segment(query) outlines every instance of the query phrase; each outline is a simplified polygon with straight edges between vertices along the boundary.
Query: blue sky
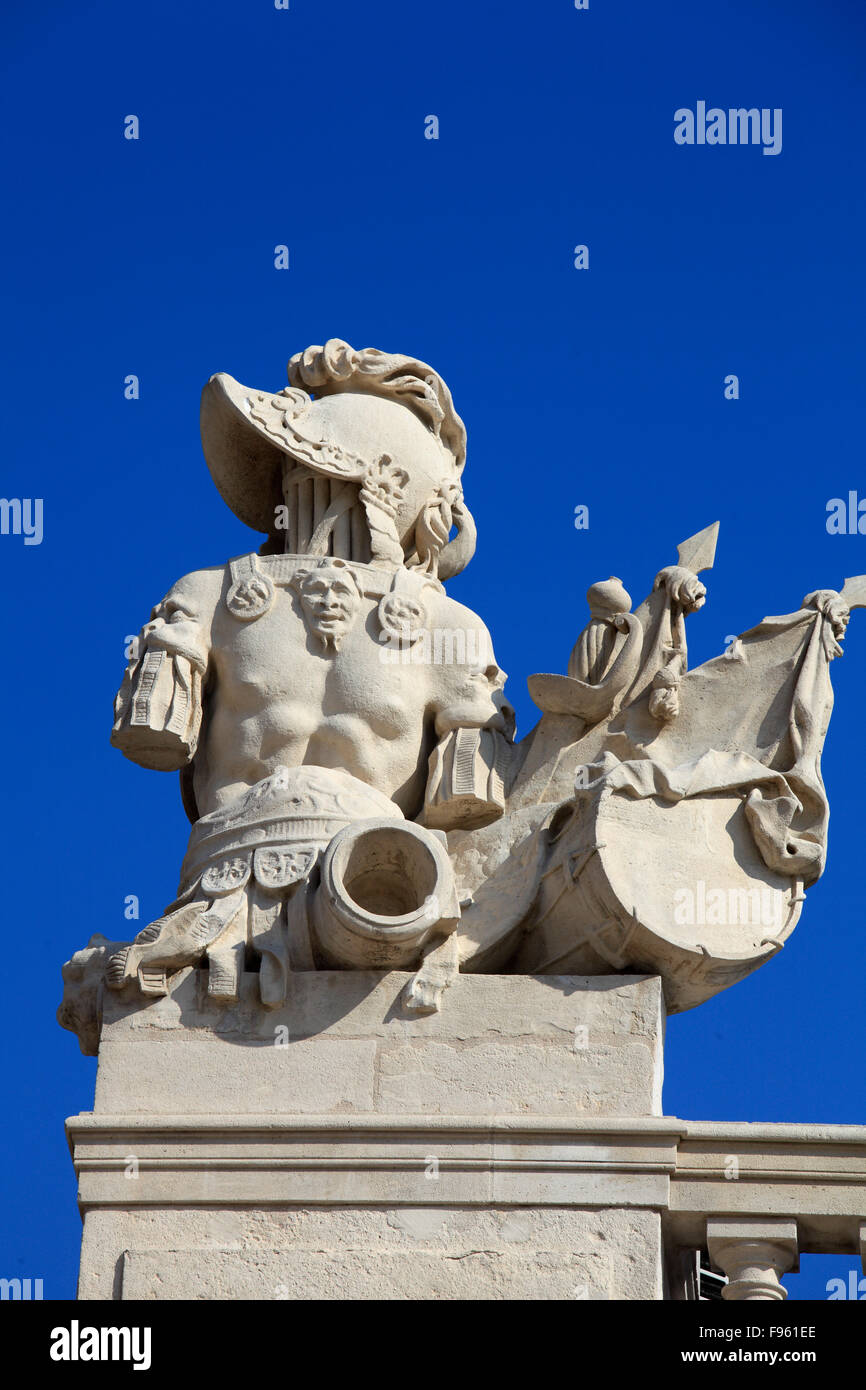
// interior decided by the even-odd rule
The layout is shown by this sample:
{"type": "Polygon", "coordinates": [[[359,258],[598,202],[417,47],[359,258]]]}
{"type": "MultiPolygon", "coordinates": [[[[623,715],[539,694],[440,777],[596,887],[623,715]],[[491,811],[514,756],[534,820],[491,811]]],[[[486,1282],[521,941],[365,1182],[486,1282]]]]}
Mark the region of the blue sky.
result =
{"type": "MultiPolygon", "coordinates": [[[[470,433],[465,492],[480,529],[477,557],[449,591],[485,617],[525,735],[536,718],[524,681],[535,670],[562,670],[585,615],[585,588],[616,572],[637,602],[681,540],[719,517],[722,531],[706,607],[688,622],[692,665],[720,652],[728,635],[866,569],[866,536],[827,534],[827,500],[866,488],[864,437],[864,8],[855,0],[733,0],[715,4],[592,0],[584,13],[567,1],[358,5],[347,0],[293,0],[287,13],[262,0],[48,4],[7,10],[1,100],[4,140],[3,496],[44,498],[43,544],[0,535],[7,679],[1,684],[6,797],[6,1104],[13,1117],[4,1156],[0,1274],[43,1277],[47,1297],[73,1295],[80,1229],[62,1119],[91,1105],[95,1065],[54,1022],[62,963],[96,931],[124,936],[123,898],[135,892],[147,922],[172,898],[187,829],[174,778],[136,769],[108,746],[112,700],[124,669],[123,644],[178,575],[251,548],[255,542],[211,487],[198,440],[198,392],[215,370],[277,390],[290,354],[332,336],[421,357],[444,374],[470,433]],[[675,109],[707,105],[783,109],[783,150],[675,144],[675,109]],[[122,138],[126,115],[140,117],[140,140],[122,138]],[[589,270],[574,270],[574,245],[589,246],[589,270]],[[140,400],[123,399],[127,374],[140,377],[140,400]],[[273,268],[277,244],[289,245],[290,270],[273,268]],[[574,529],[576,505],[590,507],[589,530],[574,529]],[[740,399],[724,399],[724,378],[738,375],[740,399]],[[439,116],[439,140],[423,138],[427,115],[439,116]]],[[[829,864],[782,956],[740,986],[668,1024],[665,1111],[685,1118],[863,1123],[862,694],[866,677],[866,613],[853,614],[845,657],[832,668],[837,701],[823,762],[831,809],[829,864]]],[[[826,1279],[855,1265],[839,1258],[805,1261],[791,1295],[823,1298],[826,1279]]]]}

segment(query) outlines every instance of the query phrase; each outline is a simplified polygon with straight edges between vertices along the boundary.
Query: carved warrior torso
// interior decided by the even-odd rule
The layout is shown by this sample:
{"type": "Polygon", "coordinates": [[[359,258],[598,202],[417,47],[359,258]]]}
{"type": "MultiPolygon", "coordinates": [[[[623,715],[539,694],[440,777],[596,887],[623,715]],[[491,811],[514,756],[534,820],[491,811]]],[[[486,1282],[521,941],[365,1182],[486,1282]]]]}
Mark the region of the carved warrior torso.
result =
{"type": "MultiPolygon", "coordinates": [[[[180,768],[193,757],[195,805],[200,816],[221,809],[279,767],[315,766],[342,770],[388,795],[408,818],[422,811],[429,755],[438,741],[457,728],[505,730],[508,711],[501,692],[504,676],[495,663],[488,631],[476,614],[447,597],[439,584],[419,580],[413,587],[424,621],[402,642],[400,628],[383,626],[379,611],[390,590],[391,577],[364,565],[346,566],[349,605],[337,611],[333,632],[327,632],[298,589],[296,575],[306,572],[315,583],[315,572],[304,557],[270,557],[257,560],[257,572],[273,578],[273,594],[265,612],[251,619],[237,616],[228,602],[233,578],[229,565],[190,573],[173,586],[142,633],[147,649],[197,656],[201,671],[202,729],[196,746],[177,744],[174,762],[163,760],[160,766],[180,768]]],[[[323,567],[322,600],[327,605],[336,571],[323,567]]]]}
{"type": "MultiPolygon", "coordinates": [[[[185,804],[193,823],[176,904],[109,960],[105,981],[118,990],[135,981],[144,993],[167,993],[171,972],[206,957],[212,998],[234,999],[248,953],[261,963],[260,996],[268,1008],[285,998],[287,972],[321,965],[402,967],[430,953],[456,967],[457,890],[442,832],[486,824],[502,815],[514,722],[486,628],[474,614],[446,596],[443,584],[472,558],[475,532],[459,482],[465,456],[465,431],[442,379],[422,362],[332,342],[292,359],[289,388],[268,396],[220,375],[207,384],[202,399],[202,438],[208,464],[224,498],[243,520],[269,537],[260,551],[182,578],[152,612],[116,700],[113,743],[147,768],[181,770],[185,804]]],[[[415,1006],[435,1007],[433,978],[419,984],[415,1006]]]]}
{"type": "Polygon", "coordinates": [[[688,671],[685,619],[705,602],[701,573],[714,564],[717,523],[683,542],[638,609],[616,576],[589,588],[589,621],[573,649],[567,675],[536,673],[528,687],[543,716],[522,744],[513,745],[513,718],[484,623],[446,595],[444,585],[472,556],[476,531],[460,490],[466,434],[443,379],[422,361],[331,341],[291,359],[288,387],[271,396],[219,375],[202,393],[202,441],[214,482],[240,520],[269,538],[258,552],[182,578],[153,612],[117,698],[113,742],[144,767],[181,771],[185,804],[193,822],[176,901],[130,943],[95,944],[71,963],[65,1019],[91,1048],[101,986],[165,995],[179,969],[206,965],[209,997],[236,1001],[245,969],[258,964],[261,1006],[281,1006],[293,971],[324,968],[411,970],[402,998],[405,1009],[433,1012],[456,971],[515,970],[541,974],[660,973],[669,1011],[692,1007],[746,975],[783,947],[824,864],[828,813],[819,759],[833,698],[828,664],[840,654],[851,606],[866,606],[866,578],[807,595],[799,609],[745,631],[720,657],[688,671]]]}

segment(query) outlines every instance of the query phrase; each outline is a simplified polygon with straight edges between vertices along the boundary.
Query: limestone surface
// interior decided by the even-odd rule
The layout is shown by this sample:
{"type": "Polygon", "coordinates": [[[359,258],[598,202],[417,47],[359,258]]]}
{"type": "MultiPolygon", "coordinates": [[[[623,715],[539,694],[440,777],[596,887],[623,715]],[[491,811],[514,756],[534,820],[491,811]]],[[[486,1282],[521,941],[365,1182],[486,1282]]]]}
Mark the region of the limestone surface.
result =
{"type": "Polygon", "coordinates": [[[444,584],[472,559],[477,531],[462,494],[467,435],[444,380],[425,362],[333,340],[293,356],[286,388],[266,393],[219,373],[203,389],[202,443],[216,486],[239,517],[267,537],[257,550],[178,579],[143,626],[116,702],[112,741],[128,758],[154,770],[179,771],[191,832],[176,899],[131,942],[91,948],[67,967],[67,997],[59,1018],[95,1049],[101,995],[92,982],[163,998],[186,966],[207,966],[211,998],[231,1007],[248,960],[258,961],[261,1006],[280,1009],[293,971],[388,968],[411,971],[403,1002],[420,1015],[439,1010],[458,972],[602,974],[628,970],[661,976],[668,1011],[692,1007],[772,958],[789,937],[825,860],[827,808],[819,761],[832,703],[828,667],[839,654],[851,608],[866,603],[866,578],[811,593],[788,615],[766,619],[737,638],[722,655],[689,673],[685,620],[704,604],[719,531],[716,523],[681,543],[637,610],[617,577],[590,585],[588,621],[573,646],[566,673],[531,675],[528,686],[542,718],[521,742],[484,621],[448,596],[444,584]]]}
{"type": "MultiPolygon", "coordinates": [[[[84,1222],[82,1298],[625,1298],[695,1297],[694,1252],[707,1248],[729,1276],[729,1297],[777,1299],[801,1248],[858,1250],[866,1237],[866,1142],[860,1133],[745,1136],[735,1126],[712,1132],[661,1115],[664,1015],[698,1005],[773,958],[789,938],[826,860],[828,806],[819,763],[833,703],[829,664],[840,655],[852,608],[866,606],[866,576],[809,593],[787,613],[750,626],[717,657],[690,671],[686,625],[706,601],[719,524],[705,526],[663,555],[637,606],[615,575],[589,585],[583,629],[562,634],[564,669],[528,677],[539,722],[520,740],[486,623],[445,590],[474,556],[477,529],[463,493],[467,433],[442,376],[420,359],[330,340],[291,357],[286,386],[267,392],[218,373],[201,394],[201,438],[213,481],[230,508],[258,534],[247,552],[179,577],[142,626],[115,702],[112,743],[132,762],[178,775],[190,830],[174,900],[130,942],[97,935],[66,964],[59,1019],[99,1061],[94,1111],[68,1122],[84,1222]]],[[[545,600],[543,563],[532,572],[545,600]]]]}

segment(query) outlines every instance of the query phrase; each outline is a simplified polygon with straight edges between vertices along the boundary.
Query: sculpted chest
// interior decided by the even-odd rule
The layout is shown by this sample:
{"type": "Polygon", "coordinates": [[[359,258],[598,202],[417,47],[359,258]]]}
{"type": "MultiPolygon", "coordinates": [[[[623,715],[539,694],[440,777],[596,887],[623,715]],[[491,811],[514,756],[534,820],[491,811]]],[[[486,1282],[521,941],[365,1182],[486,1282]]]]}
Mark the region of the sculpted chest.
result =
{"type": "Polygon", "coordinates": [[[391,739],[420,726],[430,701],[430,676],[423,666],[388,662],[388,634],[383,632],[379,611],[381,597],[360,592],[350,581],[328,576],[321,582],[316,576],[303,595],[289,585],[275,585],[266,610],[252,620],[239,620],[222,599],[215,614],[212,631],[213,695],[217,704],[224,702],[252,714],[267,711],[269,722],[289,723],[310,733],[323,724],[365,723],[381,736],[391,739]]]}

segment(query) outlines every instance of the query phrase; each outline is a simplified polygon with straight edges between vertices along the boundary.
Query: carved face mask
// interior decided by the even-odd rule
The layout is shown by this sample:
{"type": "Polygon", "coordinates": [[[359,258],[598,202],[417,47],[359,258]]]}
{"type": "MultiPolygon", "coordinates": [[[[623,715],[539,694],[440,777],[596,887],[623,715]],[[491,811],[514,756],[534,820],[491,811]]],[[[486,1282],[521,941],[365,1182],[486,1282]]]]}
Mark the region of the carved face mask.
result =
{"type": "Polygon", "coordinates": [[[325,649],[338,650],[344,637],[354,623],[360,607],[361,595],[350,570],[334,567],[327,567],[311,571],[305,571],[298,575],[300,600],[309,628],[319,639],[325,649]]]}

